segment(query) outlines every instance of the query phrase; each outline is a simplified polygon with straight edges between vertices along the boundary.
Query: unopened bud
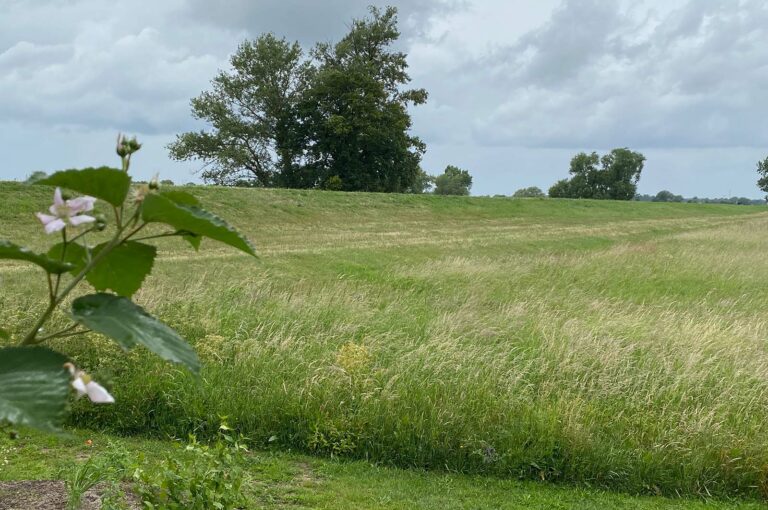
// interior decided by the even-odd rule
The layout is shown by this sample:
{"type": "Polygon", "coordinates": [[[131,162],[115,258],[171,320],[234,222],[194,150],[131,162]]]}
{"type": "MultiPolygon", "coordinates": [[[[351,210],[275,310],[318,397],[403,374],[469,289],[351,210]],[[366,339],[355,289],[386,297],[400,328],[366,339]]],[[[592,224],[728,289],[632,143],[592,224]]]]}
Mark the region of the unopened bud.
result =
{"type": "Polygon", "coordinates": [[[117,142],[116,147],[116,153],[122,158],[128,156],[137,151],[141,148],[142,144],[138,143],[138,142],[135,136],[133,138],[129,139],[122,134],[118,134],[117,142]]]}
{"type": "Polygon", "coordinates": [[[99,232],[103,231],[106,227],[107,226],[106,217],[102,214],[98,214],[94,216],[96,220],[95,224],[94,229],[99,232]]]}
{"type": "Polygon", "coordinates": [[[118,134],[116,148],[116,153],[122,158],[129,154],[129,149],[126,143],[126,139],[122,134],[118,134]]]}
{"type": "Polygon", "coordinates": [[[142,146],[142,144],[138,143],[138,142],[135,136],[132,139],[127,142],[129,148],[131,153],[138,151],[142,146]]]}

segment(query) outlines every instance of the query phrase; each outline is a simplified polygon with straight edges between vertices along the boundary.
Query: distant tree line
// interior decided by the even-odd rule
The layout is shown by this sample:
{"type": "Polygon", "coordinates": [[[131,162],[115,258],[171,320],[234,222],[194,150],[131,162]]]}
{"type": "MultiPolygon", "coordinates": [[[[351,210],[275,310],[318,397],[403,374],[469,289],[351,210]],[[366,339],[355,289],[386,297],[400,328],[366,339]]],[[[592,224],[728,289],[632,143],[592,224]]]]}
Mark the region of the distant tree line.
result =
{"type": "Polygon", "coordinates": [[[667,190],[663,190],[655,195],[640,194],[636,196],[634,200],[648,202],[680,202],[691,203],[714,204],[749,205],[765,205],[766,201],[758,199],[752,199],[745,197],[715,198],[698,198],[700,197],[685,198],[680,195],[676,195],[667,190]]]}

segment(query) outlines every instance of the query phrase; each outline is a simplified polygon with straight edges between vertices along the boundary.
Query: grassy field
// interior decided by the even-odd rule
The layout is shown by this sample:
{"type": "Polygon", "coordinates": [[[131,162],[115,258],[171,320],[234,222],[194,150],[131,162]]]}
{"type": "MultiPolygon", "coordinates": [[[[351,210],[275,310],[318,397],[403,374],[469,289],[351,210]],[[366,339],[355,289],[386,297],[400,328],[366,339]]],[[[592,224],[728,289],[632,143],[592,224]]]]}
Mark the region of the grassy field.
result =
{"type": "MultiPolygon", "coordinates": [[[[361,461],[341,461],[278,451],[256,451],[248,454],[246,488],[250,509],[307,510],[431,510],[438,508],[449,510],[623,510],[757,510],[765,507],[757,502],[685,500],[656,497],[633,497],[585,487],[557,486],[550,484],[512,480],[480,475],[471,475],[377,466],[361,461]]],[[[62,472],[69,472],[85,459],[100,455],[117,445],[147,462],[154,462],[168,454],[175,456],[180,455],[173,442],[138,438],[122,438],[85,430],[76,430],[61,436],[42,435],[33,431],[24,431],[19,439],[12,440],[0,435],[0,504],[4,501],[3,482],[18,480],[46,480],[59,478],[62,472]]]]}
{"type": "MultiPolygon", "coordinates": [[[[205,188],[189,189],[256,242],[260,259],[245,257],[206,241],[198,254],[179,242],[161,244],[162,256],[136,301],[186,335],[207,363],[200,381],[139,351],[127,355],[97,337],[62,342],[58,345],[112,389],[118,405],[98,408],[81,402],[74,407],[72,425],[117,433],[159,437],[213,434],[222,414],[258,446],[361,459],[385,465],[581,484],[641,494],[768,497],[768,324],[763,316],[768,304],[767,216],[764,207],[445,197],[205,188]]],[[[0,236],[41,248],[46,240],[30,214],[47,206],[50,190],[0,183],[0,236]]],[[[29,291],[44,289],[44,279],[33,268],[2,262],[0,302],[5,326],[19,334],[30,325],[30,312],[44,305],[29,291]]]]}

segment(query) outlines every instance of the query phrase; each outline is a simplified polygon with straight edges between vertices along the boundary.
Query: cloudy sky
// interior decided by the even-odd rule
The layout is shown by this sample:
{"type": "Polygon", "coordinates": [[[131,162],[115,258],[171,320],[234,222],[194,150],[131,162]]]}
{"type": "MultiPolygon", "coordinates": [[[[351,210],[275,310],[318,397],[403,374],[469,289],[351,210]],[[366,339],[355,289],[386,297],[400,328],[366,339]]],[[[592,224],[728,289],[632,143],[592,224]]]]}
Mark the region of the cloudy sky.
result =
{"type": "Polygon", "coordinates": [[[135,173],[142,179],[156,172],[177,182],[197,181],[198,164],[170,162],[165,147],[179,132],[206,127],[190,119],[189,99],[205,90],[218,69],[227,69],[229,56],[241,40],[269,31],[309,46],[318,41],[335,41],[346,32],[350,18],[364,16],[367,3],[396,5],[400,10],[402,49],[408,53],[413,86],[429,90],[429,103],[413,110],[414,130],[428,145],[424,168],[437,174],[449,163],[469,169],[475,180],[473,194],[510,194],[520,187],[538,186],[544,189],[567,174],[569,159],[577,152],[627,146],[648,156],[639,192],[654,193],[664,188],[688,196],[763,196],[756,186],[755,163],[768,155],[768,4],[762,0],[397,0],[387,2],[346,0],[115,0],[0,0],[0,179],[23,179],[29,172],[116,163],[113,146],[117,131],[135,134],[146,144],[134,160],[135,173]]]}

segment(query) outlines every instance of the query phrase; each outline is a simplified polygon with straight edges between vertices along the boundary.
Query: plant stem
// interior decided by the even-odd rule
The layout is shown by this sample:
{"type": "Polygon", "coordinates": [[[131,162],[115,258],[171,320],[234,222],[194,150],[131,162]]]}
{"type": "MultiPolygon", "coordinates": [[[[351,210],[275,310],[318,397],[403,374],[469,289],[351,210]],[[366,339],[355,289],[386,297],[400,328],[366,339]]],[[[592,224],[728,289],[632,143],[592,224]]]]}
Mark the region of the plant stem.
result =
{"type": "Polygon", "coordinates": [[[36,338],[32,344],[39,344],[45,341],[56,338],[62,338],[76,335],[90,331],[86,329],[79,331],[72,331],[80,325],[76,324],[73,324],[65,328],[54,333],[41,337],[36,338]]]}
{"type": "Polygon", "coordinates": [[[21,343],[23,345],[31,345],[36,343],[36,337],[39,330],[48,319],[55,309],[64,299],[80,282],[95,265],[108,254],[118,245],[122,242],[121,237],[124,229],[120,227],[108,245],[92,258],[88,262],[80,272],[74,277],[59,295],[54,298],[33,327],[21,343]]]}
{"type": "MultiPolygon", "coordinates": [[[[54,288],[50,293],[50,301],[48,306],[30,331],[22,341],[20,345],[33,345],[58,336],[71,336],[71,334],[61,335],[61,333],[66,333],[69,329],[62,330],[56,333],[40,338],[36,337],[40,329],[46,322],[54,311],[97,263],[104,258],[116,247],[124,243],[144,228],[148,223],[143,223],[134,229],[123,238],[122,237],[132,219],[135,226],[139,219],[140,208],[137,208],[130,220],[123,224],[123,217],[124,211],[123,206],[119,209],[113,206],[117,230],[114,236],[107,245],[94,256],[89,258],[82,270],[78,273],[60,293],[58,292],[61,275],[57,275],[57,280],[54,288]]],[[[65,231],[62,231],[63,238],[62,261],[64,260],[68,242],[65,231]]],[[[73,241],[88,232],[87,231],[75,237],[73,241]]]]}

